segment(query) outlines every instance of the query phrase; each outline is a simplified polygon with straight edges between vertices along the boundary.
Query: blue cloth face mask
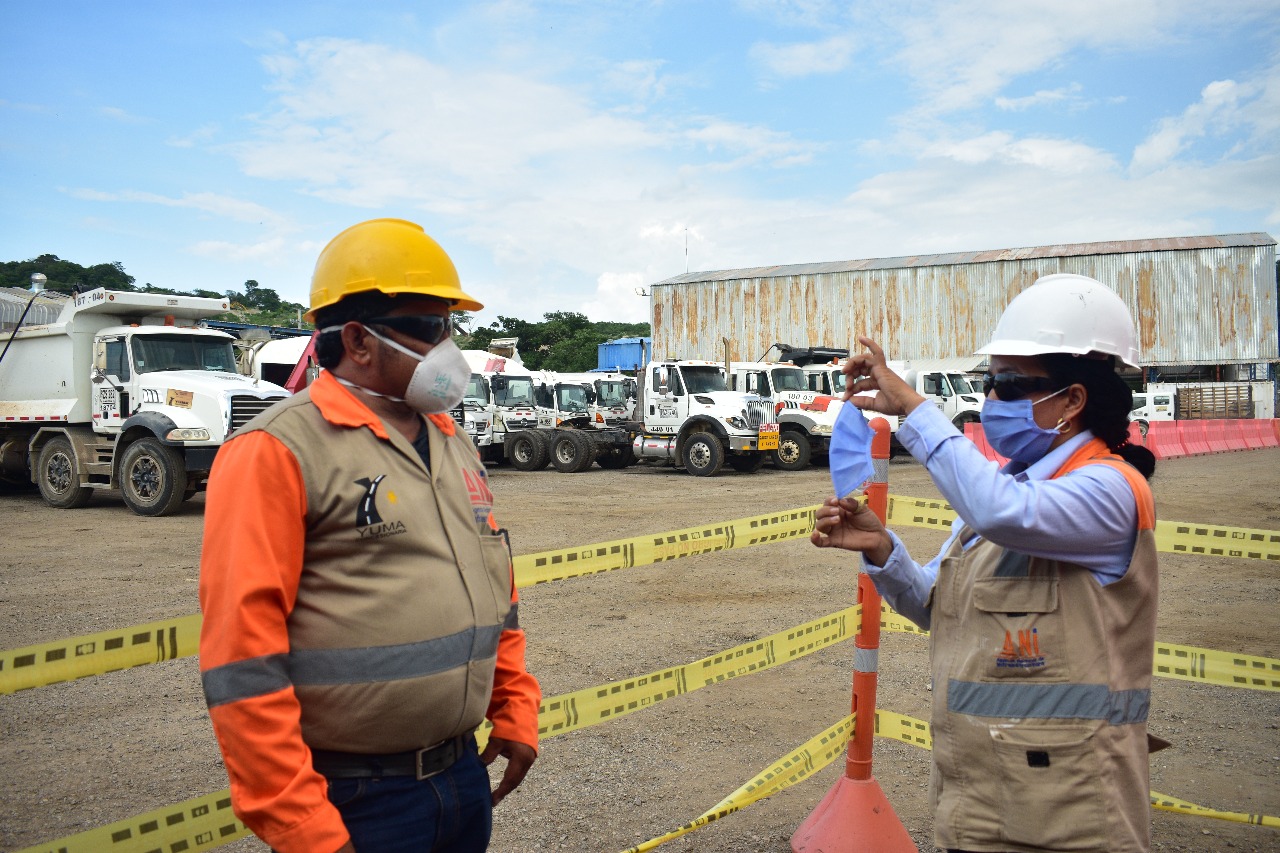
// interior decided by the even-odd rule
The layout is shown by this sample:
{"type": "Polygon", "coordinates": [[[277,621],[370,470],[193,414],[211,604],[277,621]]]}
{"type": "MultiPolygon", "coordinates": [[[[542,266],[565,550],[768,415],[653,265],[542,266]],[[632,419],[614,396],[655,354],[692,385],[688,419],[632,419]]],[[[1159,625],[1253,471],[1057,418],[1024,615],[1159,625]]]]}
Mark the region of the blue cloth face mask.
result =
{"type": "Polygon", "coordinates": [[[1057,429],[1040,428],[1034,419],[1033,406],[1064,392],[1068,388],[1063,388],[1033,403],[1026,398],[1010,401],[991,399],[985,400],[981,413],[981,420],[987,441],[996,452],[1009,459],[1027,464],[1036,462],[1047,453],[1054,440],[1061,434],[1059,430],[1066,423],[1060,420],[1057,429]]]}
{"type": "Polygon", "coordinates": [[[857,490],[872,476],[874,469],[871,453],[874,434],[861,410],[849,402],[845,402],[838,414],[834,424],[829,450],[829,469],[836,496],[843,499],[857,490]]]}

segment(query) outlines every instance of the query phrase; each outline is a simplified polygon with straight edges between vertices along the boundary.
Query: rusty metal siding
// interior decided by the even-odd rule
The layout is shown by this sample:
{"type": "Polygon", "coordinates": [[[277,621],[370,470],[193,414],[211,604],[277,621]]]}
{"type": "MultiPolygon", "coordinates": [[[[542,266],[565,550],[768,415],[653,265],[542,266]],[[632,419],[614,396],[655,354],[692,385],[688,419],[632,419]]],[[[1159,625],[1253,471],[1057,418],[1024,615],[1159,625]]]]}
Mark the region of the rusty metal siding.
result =
{"type": "Polygon", "coordinates": [[[723,359],[723,337],[729,337],[735,358],[754,360],[772,344],[856,346],[856,336],[864,333],[882,343],[893,358],[946,358],[968,355],[988,341],[1001,312],[1012,298],[1042,275],[1066,271],[1091,276],[1114,287],[1136,317],[1144,366],[1280,361],[1274,239],[1262,234],[1103,243],[734,270],[678,276],[651,286],[654,350],[659,355],[723,359]]]}

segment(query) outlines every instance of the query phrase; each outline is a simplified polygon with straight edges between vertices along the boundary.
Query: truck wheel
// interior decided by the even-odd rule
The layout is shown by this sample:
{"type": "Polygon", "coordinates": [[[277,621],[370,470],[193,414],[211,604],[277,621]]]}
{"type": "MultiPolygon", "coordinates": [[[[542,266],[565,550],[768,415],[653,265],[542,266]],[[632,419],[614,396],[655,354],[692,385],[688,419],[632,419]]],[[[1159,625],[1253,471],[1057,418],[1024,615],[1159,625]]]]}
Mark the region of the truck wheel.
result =
{"type": "Polygon", "coordinates": [[[725,455],[722,445],[716,436],[706,433],[694,433],[685,440],[682,455],[684,466],[689,473],[698,476],[712,476],[719,472],[723,464],[725,455]]]}
{"type": "Polygon", "coordinates": [[[90,500],[93,490],[79,485],[74,451],[68,439],[59,437],[50,439],[40,450],[37,465],[37,484],[44,501],[55,508],[81,508],[90,500]]]}
{"type": "Polygon", "coordinates": [[[959,415],[953,420],[953,425],[963,434],[966,423],[979,423],[981,419],[980,414],[972,412],[966,412],[959,415]]]}
{"type": "Polygon", "coordinates": [[[793,471],[802,470],[810,464],[811,448],[807,438],[804,434],[793,430],[788,430],[781,433],[778,448],[770,452],[774,466],[782,470],[793,471]]]}
{"type": "Polygon", "coordinates": [[[154,517],[172,514],[180,507],[187,489],[187,474],[183,460],[178,452],[154,438],[143,438],[133,443],[125,450],[119,466],[119,481],[124,502],[135,514],[154,517]]]}
{"type": "Polygon", "coordinates": [[[742,473],[753,473],[759,470],[763,466],[765,459],[765,454],[758,452],[753,452],[744,454],[731,454],[727,460],[728,464],[736,471],[742,473]]]}
{"type": "Polygon", "coordinates": [[[1149,426],[1148,422],[1145,420],[1139,420],[1134,422],[1138,424],[1140,435],[1145,439],[1148,434],[1149,426]]]}
{"type": "Polygon", "coordinates": [[[625,446],[599,455],[596,460],[601,468],[615,470],[626,468],[636,463],[636,457],[632,446],[628,444],[625,446]]]}
{"type": "Polygon", "coordinates": [[[542,433],[532,430],[523,430],[509,435],[506,440],[506,453],[514,468],[523,471],[536,471],[545,468],[548,462],[549,452],[548,441],[542,433]]]}
{"type": "Polygon", "coordinates": [[[559,471],[565,473],[577,473],[587,470],[595,460],[595,447],[589,436],[577,429],[567,429],[560,432],[554,439],[551,446],[551,464],[559,471]]]}

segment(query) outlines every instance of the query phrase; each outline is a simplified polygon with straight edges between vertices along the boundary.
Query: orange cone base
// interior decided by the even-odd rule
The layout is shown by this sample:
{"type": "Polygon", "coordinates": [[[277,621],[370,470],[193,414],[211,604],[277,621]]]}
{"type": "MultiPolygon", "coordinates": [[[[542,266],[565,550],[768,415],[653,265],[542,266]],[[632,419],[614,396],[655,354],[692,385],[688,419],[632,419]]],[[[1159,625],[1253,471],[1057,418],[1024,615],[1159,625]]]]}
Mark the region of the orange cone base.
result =
{"type": "Polygon", "coordinates": [[[855,780],[843,775],[791,837],[792,850],[796,853],[853,853],[858,850],[874,853],[918,853],[918,849],[898,817],[875,779],[855,780]]]}

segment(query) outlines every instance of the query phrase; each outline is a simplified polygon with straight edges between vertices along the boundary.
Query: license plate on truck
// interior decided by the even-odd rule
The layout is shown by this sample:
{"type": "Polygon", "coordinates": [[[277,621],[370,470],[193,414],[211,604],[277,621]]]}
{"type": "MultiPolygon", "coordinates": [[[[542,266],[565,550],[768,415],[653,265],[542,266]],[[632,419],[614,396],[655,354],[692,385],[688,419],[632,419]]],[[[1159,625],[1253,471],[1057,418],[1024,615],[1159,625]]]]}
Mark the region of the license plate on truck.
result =
{"type": "Polygon", "coordinates": [[[777,423],[771,424],[762,424],[759,430],[758,449],[762,451],[775,450],[779,449],[779,428],[777,423]]]}

